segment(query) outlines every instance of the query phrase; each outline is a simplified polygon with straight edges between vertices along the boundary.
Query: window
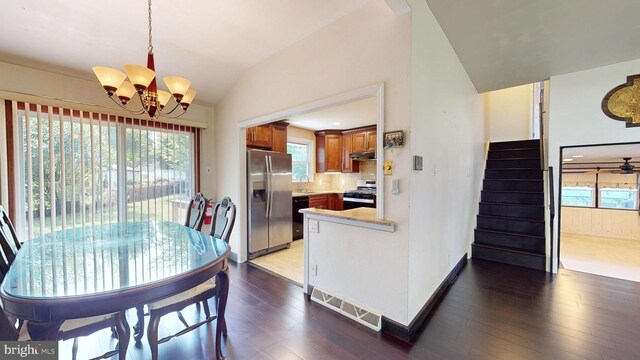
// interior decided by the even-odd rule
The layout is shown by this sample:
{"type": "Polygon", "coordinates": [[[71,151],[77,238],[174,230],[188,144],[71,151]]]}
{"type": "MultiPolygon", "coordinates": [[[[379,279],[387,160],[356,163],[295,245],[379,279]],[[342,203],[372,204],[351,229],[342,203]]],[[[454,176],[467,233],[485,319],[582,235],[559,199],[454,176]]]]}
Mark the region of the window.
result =
{"type": "Polygon", "coordinates": [[[600,191],[600,207],[603,208],[626,209],[638,209],[638,189],[610,188],[602,188],[600,191]]]}
{"type": "Polygon", "coordinates": [[[562,186],[562,195],[561,204],[565,206],[594,207],[594,189],[590,187],[584,186],[562,186]]]}
{"type": "Polygon", "coordinates": [[[195,128],[120,117],[110,115],[15,102],[11,104],[16,138],[14,149],[19,158],[14,171],[18,172],[16,191],[16,228],[27,239],[59,229],[105,223],[149,220],[182,222],[186,213],[186,204],[196,187],[195,180],[196,142],[199,138],[199,131],[195,128]]]}
{"type": "Polygon", "coordinates": [[[310,170],[311,168],[311,141],[300,140],[299,142],[287,142],[287,153],[292,154],[292,180],[298,180],[304,176],[308,177],[309,181],[313,180],[313,174],[310,170]]]}

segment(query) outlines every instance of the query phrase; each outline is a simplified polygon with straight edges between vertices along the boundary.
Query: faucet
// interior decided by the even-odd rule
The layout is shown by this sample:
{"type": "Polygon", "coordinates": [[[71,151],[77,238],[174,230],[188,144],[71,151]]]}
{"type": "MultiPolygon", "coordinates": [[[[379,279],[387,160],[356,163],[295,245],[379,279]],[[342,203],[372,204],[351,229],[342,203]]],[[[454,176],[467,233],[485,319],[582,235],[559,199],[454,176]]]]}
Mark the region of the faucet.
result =
{"type": "Polygon", "coordinates": [[[298,191],[301,192],[303,191],[302,186],[302,180],[305,176],[307,178],[307,182],[308,184],[310,180],[308,175],[301,175],[298,181],[298,191]]]}

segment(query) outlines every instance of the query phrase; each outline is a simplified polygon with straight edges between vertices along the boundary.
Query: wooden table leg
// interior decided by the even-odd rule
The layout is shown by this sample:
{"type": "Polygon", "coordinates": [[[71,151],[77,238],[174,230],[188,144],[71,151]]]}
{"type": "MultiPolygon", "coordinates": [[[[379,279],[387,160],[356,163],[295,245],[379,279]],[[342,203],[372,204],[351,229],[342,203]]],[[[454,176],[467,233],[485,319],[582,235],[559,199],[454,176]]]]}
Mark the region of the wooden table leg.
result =
{"type": "Polygon", "coordinates": [[[221,341],[223,330],[226,336],[226,329],[225,314],[229,289],[229,278],[228,269],[226,269],[221,271],[216,275],[217,279],[216,278],[217,296],[218,300],[216,334],[216,360],[223,360],[227,358],[222,354],[221,345],[221,341]]]}
{"type": "Polygon", "coordinates": [[[140,305],[136,307],[137,318],[138,318],[137,324],[133,327],[134,331],[134,337],[135,341],[140,341],[144,335],[144,309],[143,305],[140,305]]]}
{"type": "Polygon", "coordinates": [[[50,323],[42,323],[30,321],[27,324],[27,328],[31,339],[37,341],[53,341],[57,340],[57,335],[62,322],[50,323]]]}

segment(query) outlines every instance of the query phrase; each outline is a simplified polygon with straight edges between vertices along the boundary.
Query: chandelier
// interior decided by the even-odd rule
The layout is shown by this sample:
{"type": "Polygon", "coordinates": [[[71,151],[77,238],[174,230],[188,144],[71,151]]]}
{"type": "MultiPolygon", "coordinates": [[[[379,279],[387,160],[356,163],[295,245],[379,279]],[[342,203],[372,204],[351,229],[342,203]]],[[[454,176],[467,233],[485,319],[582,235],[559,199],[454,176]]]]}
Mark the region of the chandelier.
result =
{"type": "Polygon", "coordinates": [[[151,0],[148,0],[148,47],[147,66],[131,65],[124,65],[125,72],[103,66],[96,66],[92,68],[96,76],[109,97],[113,101],[120,107],[132,114],[137,115],[148,114],[149,118],[156,119],[163,115],[175,119],[184,114],[196,95],[195,91],[190,88],[191,82],[187,79],[177,76],[166,76],[163,80],[169,91],[157,90],[152,38],[151,0]],[[129,102],[136,94],[140,101],[141,109],[132,110],[127,106],[129,102]],[[165,107],[170,101],[172,96],[176,103],[171,110],[167,111],[165,107]],[[178,114],[170,117],[179,107],[183,111],[178,114]],[[115,94],[119,100],[114,99],[115,94]]]}

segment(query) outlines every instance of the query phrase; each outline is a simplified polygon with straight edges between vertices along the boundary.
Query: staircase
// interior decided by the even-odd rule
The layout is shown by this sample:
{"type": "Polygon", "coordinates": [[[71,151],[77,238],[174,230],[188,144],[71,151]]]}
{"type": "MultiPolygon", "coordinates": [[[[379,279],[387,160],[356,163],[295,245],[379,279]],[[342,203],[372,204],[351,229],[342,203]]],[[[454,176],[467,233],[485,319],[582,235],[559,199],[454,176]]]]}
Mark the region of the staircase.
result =
{"type": "Polygon", "coordinates": [[[543,173],[540,167],[540,140],[525,140],[520,141],[499,142],[490,144],[477,220],[472,249],[472,257],[526,267],[546,271],[543,173]]]}

